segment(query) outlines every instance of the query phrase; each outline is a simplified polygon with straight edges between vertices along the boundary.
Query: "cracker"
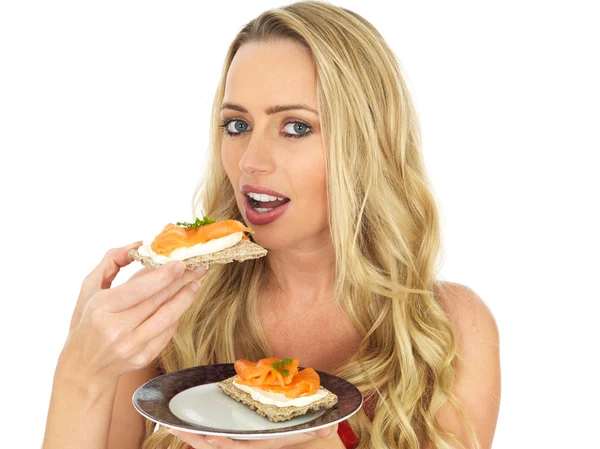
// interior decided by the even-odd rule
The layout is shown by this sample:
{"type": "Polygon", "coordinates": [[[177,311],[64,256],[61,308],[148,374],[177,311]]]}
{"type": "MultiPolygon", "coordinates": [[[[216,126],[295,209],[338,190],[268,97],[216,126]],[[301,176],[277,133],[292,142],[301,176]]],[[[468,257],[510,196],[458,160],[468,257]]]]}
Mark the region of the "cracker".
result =
{"type": "Polygon", "coordinates": [[[338,396],[321,386],[319,390],[325,390],[328,394],[321,399],[305,406],[298,407],[296,406],[280,407],[273,405],[269,405],[263,404],[253,399],[251,395],[236,387],[233,383],[236,375],[217,383],[217,385],[223,392],[237,401],[246,405],[252,410],[273,422],[279,422],[288,420],[296,416],[304,415],[310,410],[318,410],[323,407],[328,409],[334,406],[338,401],[338,396]]]}
{"type": "MultiPolygon", "coordinates": [[[[263,257],[267,254],[267,250],[259,245],[249,240],[242,239],[235,245],[216,252],[189,258],[183,260],[187,269],[191,269],[208,264],[220,264],[229,263],[235,261],[243,261],[263,257]]],[[[155,268],[163,264],[155,262],[152,258],[146,256],[141,256],[136,249],[132,249],[128,253],[131,258],[150,268],[155,268]]]]}

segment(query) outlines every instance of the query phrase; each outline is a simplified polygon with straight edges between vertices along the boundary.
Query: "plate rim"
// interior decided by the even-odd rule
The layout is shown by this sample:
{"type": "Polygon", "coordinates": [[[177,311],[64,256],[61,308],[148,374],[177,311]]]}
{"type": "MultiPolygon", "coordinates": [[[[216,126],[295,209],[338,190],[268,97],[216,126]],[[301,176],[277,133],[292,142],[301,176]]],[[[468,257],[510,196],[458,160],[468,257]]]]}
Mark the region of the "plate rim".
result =
{"type": "MultiPolygon", "coordinates": [[[[256,440],[263,439],[269,439],[302,433],[311,432],[334,425],[348,419],[360,410],[364,403],[364,396],[356,386],[342,378],[326,372],[315,370],[320,376],[324,374],[327,377],[338,379],[352,387],[360,396],[360,402],[355,409],[341,417],[334,419],[328,423],[317,425],[307,428],[286,430],[278,432],[277,429],[253,430],[246,431],[240,430],[219,431],[215,428],[201,426],[191,423],[187,423],[190,427],[195,426],[199,426],[196,428],[180,427],[176,424],[166,422],[149,414],[140,407],[136,402],[136,396],[149,384],[154,383],[161,378],[196,370],[209,369],[217,369],[217,367],[233,367],[233,363],[223,363],[219,364],[200,365],[175,371],[164,373],[149,380],[137,388],[132,396],[132,403],[137,412],[154,423],[178,431],[204,435],[222,436],[234,439],[256,440]]],[[[221,380],[213,382],[209,382],[192,386],[175,393],[170,397],[164,399],[169,403],[177,394],[197,386],[213,384],[221,380]]],[[[303,426],[308,423],[298,424],[303,426]]],[[[178,417],[180,421],[185,421],[178,417]]]]}

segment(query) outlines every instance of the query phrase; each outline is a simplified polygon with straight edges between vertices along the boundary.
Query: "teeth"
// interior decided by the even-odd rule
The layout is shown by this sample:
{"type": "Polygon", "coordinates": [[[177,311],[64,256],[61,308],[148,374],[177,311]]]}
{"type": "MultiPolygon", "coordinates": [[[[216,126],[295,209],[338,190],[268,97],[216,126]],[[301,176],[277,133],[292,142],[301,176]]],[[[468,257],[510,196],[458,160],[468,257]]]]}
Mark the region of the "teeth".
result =
{"type": "Polygon", "coordinates": [[[257,201],[264,202],[270,201],[283,200],[283,198],[272,196],[266,194],[262,194],[251,192],[250,192],[246,195],[253,199],[257,201]]]}
{"type": "Polygon", "coordinates": [[[273,208],[254,208],[256,211],[261,213],[266,212],[273,210],[273,208]]]}

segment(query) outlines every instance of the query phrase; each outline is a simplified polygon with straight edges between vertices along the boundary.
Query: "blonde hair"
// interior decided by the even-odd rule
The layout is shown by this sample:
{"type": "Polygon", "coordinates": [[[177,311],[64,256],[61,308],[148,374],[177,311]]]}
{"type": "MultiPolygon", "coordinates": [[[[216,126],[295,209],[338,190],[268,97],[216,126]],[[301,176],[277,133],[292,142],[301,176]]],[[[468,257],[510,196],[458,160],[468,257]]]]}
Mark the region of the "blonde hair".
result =
{"type": "MultiPolygon", "coordinates": [[[[305,1],[264,12],[241,29],[228,50],[212,109],[210,145],[205,175],[193,197],[193,211],[219,219],[244,220],[236,204],[234,191],[220,161],[219,109],[223,99],[227,72],[238,49],[245,43],[290,39],[309,48],[317,69],[317,96],[326,161],[329,226],[336,256],[335,293],[363,338],[358,351],[336,374],[355,384],[364,395],[378,398],[372,422],[363,409],[348,420],[360,440],[359,448],[419,448],[419,436],[436,448],[452,448],[442,435],[464,447],[457,435],[444,432],[433,417],[449,401],[461,415],[468,428],[473,447],[480,447],[465,411],[453,392],[457,346],[451,323],[436,298],[436,265],[441,241],[436,205],[422,164],[419,120],[396,58],[377,30],[366,20],[352,11],[323,2],[305,1]]],[[[259,321],[256,304],[260,280],[266,276],[266,259],[212,266],[203,279],[201,295],[181,319],[175,336],[156,361],[164,373],[204,364],[231,363],[240,358],[255,360],[271,355],[259,321]]],[[[184,448],[185,444],[162,429],[152,433],[154,423],[148,420],[143,449],[184,448]]]]}

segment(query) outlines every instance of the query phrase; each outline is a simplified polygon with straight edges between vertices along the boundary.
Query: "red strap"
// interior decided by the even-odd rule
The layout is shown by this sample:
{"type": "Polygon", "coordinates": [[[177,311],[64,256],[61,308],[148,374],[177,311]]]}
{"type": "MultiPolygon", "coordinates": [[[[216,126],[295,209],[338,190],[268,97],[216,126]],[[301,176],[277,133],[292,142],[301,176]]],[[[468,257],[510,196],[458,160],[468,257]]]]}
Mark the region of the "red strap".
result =
{"type": "Polygon", "coordinates": [[[352,449],[358,446],[359,440],[347,421],[339,422],[338,429],[338,434],[342,442],[347,449],[352,449]]]}
{"type": "MultiPolygon", "coordinates": [[[[352,429],[350,425],[347,420],[346,420],[339,423],[338,428],[338,434],[346,449],[353,449],[357,447],[359,443],[359,439],[352,429]]],[[[377,398],[374,394],[370,394],[365,397],[364,406],[364,410],[368,417],[372,421],[374,417],[375,407],[377,402],[377,398]]]]}

